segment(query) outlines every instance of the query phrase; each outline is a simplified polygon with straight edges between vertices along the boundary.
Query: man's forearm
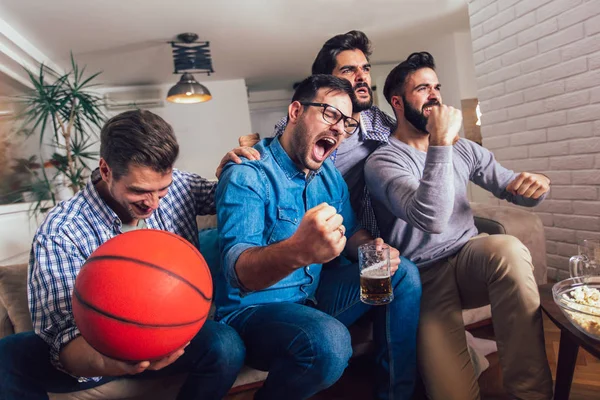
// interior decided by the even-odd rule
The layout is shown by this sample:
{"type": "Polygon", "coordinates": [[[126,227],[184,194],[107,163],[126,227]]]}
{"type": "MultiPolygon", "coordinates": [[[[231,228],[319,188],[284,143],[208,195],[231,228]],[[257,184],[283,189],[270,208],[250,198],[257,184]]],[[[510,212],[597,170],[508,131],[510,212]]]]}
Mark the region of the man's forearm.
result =
{"type": "Polygon", "coordinates": [[[242,253],[239,257],[235,265],[235,270],[239,281],[244,288],[251,291],[260,290],[271,286],[287,276],[297,269],[310,263],[301,258],[299,249],[294,248],[292,240],[288,239],[268,246],[250,248],[242,253]]]}
{"type": "Polygon", "coordinates": [[[102,369],[101,355],[88,344],[82,336],[78,336],[63,347],[60,352],[59,360],[64,369],[72,375],[83,377],[92,377],[106,375],[102,369]]]}

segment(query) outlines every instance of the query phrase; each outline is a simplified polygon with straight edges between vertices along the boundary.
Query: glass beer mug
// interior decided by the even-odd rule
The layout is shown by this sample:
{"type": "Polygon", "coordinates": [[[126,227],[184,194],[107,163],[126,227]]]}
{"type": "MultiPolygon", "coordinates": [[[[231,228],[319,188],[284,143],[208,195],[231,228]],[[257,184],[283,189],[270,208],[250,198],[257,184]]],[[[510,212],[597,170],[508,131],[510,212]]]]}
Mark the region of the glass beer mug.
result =
{"type": "Polygon", "coordinates": [[[600,276],[600,240],[591,240],[587,239],[582,241],[578,246],[578,255],[570,258],[569,263],[569,271],[571,277],[596,276],[600,276]]]}
{"type": "Polygon", "coordinates": [[[390,303],[394,298],[391,281],[391,275],[390,252],[389,246],[385,245],[364,244],[359,247],[360,292],[360,300],[364,303],[372,305],[382,305],[390,303]]]}

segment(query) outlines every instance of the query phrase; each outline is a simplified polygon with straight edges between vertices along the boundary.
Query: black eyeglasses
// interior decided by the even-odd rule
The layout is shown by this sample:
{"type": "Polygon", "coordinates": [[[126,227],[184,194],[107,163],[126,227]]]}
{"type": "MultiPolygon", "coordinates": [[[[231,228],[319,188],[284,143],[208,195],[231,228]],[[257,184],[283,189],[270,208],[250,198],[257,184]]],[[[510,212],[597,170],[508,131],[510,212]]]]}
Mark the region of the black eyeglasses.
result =
{"type": "Polygon", "coordinates": [[[309,106],[322,107],[322,115],[325,122],[332,125],[336,124],[343,119],[344,125],[344,130],[347,135],[351,135],[355,133],[359,126],[359,121],[351,117],[344,115],[341,111],[334,107],[328,104],[324,103],[304,102],[299,103],[305,106],[309,106]]]}

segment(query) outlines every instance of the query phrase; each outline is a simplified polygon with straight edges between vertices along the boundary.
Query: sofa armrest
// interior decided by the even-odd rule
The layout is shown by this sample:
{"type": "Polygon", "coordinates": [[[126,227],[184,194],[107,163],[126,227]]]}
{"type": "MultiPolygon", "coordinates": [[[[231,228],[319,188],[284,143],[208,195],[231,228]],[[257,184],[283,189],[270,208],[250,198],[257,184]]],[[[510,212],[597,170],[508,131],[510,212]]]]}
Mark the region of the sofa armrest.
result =
{"type": "Polygon", "coordinates": [[[27,276],[28,264],[16,264],[12,265],[0,266],[0,303],[6,310],[15,333],[24,332],[33,330],[31,318],[29,311],[27,297],[27,276]]]}
{"type": "Polygon", "coordinates": [[[494,220],[482,217],[474,216],[474,222],[477,229],[479,233],[486,233],[490,235],[497,234],[506,234],[506,230],[503,225],[499,222],[494,220]]]}
{"type": "Polygon", "coordinates": [[[534,213],[523,208],[512,206],[502,206],[478,203],[471,203],[471,207],[474,215],[477,228],[491,234],[502,233],[517,237],[529,250],[532,256],[534,268],[534,275],[538,285],[543,284],[547,282],[546,247],[544,228],[541,219],[534,213]]]}
{"type": "Polygon", "coordinates": [[[8,336],[14,333],[14,327],[6,309],[0,301],[0,339],[4,337],[8,336]]]}

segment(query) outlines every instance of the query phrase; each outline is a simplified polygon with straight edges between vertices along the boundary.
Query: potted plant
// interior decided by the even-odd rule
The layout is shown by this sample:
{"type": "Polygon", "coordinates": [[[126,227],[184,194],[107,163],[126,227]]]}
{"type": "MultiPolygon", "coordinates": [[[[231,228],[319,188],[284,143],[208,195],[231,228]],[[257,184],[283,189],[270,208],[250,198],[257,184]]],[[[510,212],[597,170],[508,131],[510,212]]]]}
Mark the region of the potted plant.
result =
{"type": "MultiPolygon", "coordinates": [[[[87,163],[91,160],[97,159],[97,152],[90,150],[97,140],[97,133],[101,128],[105,118],[101,108],[102,104],[101,97],[89,90],[96,85],[91,82],[101,73],[95,73],[88,77],[84,77],[85,67],[80,69],[71,53],[71,71],[61,75],[55,73],[48,67],[42,64],[37,75],[26,69],[34,89],[29,93],[18,98],[23,110],[17,115],[22,121],[22,131],[26,136],[39,135],[40,148],[44,145],[51,146],[52,152],[51,160],[45,160],[40,156],[42,165],[52,164],[54,170],[49,177],[46,168],[41,168],[42,176],[37,178],[41,185],[50,188],[51,205],[55,205],[58,186],[62,181],[74,194],[84,187],[91,170],[87,163]]],[[[36,210],[40,208],[39,199],[36,210]]]]}

